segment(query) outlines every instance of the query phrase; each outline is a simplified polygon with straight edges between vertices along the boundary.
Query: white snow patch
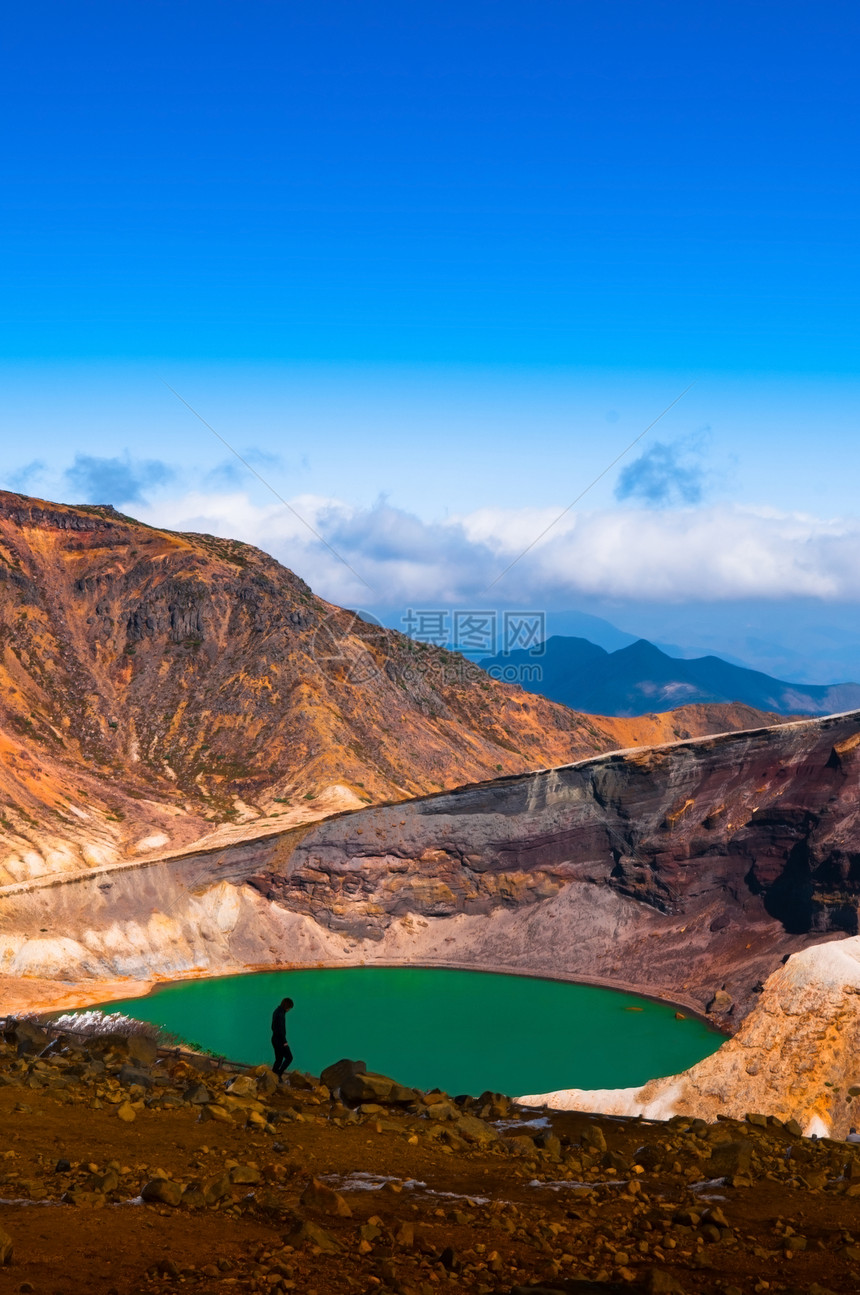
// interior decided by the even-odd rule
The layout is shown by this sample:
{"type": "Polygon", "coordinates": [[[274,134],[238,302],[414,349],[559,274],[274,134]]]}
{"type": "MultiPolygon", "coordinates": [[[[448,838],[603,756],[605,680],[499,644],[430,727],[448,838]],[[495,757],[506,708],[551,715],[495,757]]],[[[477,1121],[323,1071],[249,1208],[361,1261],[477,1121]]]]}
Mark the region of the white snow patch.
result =
{"type": "Polygon", "coordinates": [[[515,1129],[527,1129],[532,1128],[539,1129],[551,1127],[551,1121],[546,1117],[538,1117],[528,1120],[498,1120],[493,1122],[494,1126],[500,1130],[515,1129]]]}

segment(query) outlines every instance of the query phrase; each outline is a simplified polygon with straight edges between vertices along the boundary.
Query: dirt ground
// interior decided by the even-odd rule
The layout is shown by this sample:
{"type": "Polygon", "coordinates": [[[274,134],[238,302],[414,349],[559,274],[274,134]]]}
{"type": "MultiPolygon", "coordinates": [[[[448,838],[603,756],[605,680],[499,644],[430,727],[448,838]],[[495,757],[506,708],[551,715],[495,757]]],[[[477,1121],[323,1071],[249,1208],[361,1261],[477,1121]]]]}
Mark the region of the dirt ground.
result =
{"type": "Polygon", "coordinates": [[[52,1295],[253,1291],[307,1295],[432,1295],[449,1290],[489,1295],[523,1289],[572,1292],[643,1290],[653,1292],[860,1290],[860,1156],[844,1144],[811,1142],[773,1121],[708,1125],[685,1120],[661,1125],[511,1109],[503,1098],[486,1095],[474,1102],[399,1092],[397,1101],[344,1102],[306,1077],[276,1089],[270,1071],[243,1080],[251,1096],[227,1091],[235,1077],[162,1056],[148,1066],[117,1052],[17,1057],[14,1042],[0,1050],[0,1255],[11,1240],[11,1261],[0,1266],[0,1291],[52,1295]]]}

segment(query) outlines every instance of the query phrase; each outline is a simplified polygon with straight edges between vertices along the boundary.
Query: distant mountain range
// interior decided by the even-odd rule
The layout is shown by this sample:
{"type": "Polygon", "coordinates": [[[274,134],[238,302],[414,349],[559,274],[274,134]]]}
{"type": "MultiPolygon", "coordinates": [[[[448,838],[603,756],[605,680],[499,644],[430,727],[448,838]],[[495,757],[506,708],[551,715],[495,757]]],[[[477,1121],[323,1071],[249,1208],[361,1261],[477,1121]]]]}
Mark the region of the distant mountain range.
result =
{"type": "Polygon", "coordinates": [[[643,638],[615,651],[608,651],[584,638],[553,636],[545,643],[543,655],[524,650],[482,659],[480,664],[493,678],[522,685],[526,690],[575,709],[596,714],[624,717],[671,709],[693,703],[737,703],[780,714],[822,715],[860,708],[860,683],[813,685],[785,682],[712,656],[688,660],[674,659],[643,638]]]}

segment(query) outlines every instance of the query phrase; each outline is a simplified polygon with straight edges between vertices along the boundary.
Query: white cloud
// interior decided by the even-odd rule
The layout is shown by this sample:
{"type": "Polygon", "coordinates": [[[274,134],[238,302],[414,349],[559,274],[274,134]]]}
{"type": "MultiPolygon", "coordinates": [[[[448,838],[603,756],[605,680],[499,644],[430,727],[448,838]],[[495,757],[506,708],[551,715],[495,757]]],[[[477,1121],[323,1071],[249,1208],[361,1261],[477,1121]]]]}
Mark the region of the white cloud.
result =
{"type": "Polygon", "coordinates": [[[723,506],[656,511],[622,507],[586,513],[570,513],[493,588],[492,599],[484,592],[492,580],[558,515],[559,509],[483,510],[430,524],[381,500],[371,509],[358,509],[338,500],[309,495],[292,498],[291,505],[345,560],[340,563],[288,509],[277,503],[260,507],[243,491],[208,493],[200,491],[138,509],[143,520],[173,529],[203,530],[252,542],[295,570],[324,597],[352,606],[505,602],[552,608],[570,605],[577,595],[662,601],[813,597],[848,600],[860,599],[860,518],[832,519],[723,506]]]}

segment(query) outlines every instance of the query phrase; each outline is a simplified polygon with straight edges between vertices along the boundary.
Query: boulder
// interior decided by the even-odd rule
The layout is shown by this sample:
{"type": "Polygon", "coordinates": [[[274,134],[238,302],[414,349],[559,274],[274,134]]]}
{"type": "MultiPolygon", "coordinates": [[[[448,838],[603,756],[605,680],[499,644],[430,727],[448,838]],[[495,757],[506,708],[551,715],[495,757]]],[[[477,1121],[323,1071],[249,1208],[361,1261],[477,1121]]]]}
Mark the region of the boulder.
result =
{"type": "Polygon", "coordinates": [[[289,1072],[289,1081],[290,1087],[297,1090],[310,1091],[317,1087],[317,1082],[314,1077],[303,1072],[293,1070],[289,1072]]]}
{"type": "Polygon", "coordinates": [[[136,1113],[132,1104],[127,1099],[117,1107],[117,1116],[122,1122],[129,1123],[133,1122],[136,1117],[136,1113]]]}
{"type": "Polygon", "coordinates": [[[415,1230],[413,1222],[402,1222],[394,1233],[394,1239],[397,1245],[406,1248],[412,1248],[415,1243],[415,1230]]]}
{"type": "Polygon", "coordinates": [[[354,1073],[343,1081],[340,1087],[341,1098],[356,1105],[364,1102],[385,1101],[388,1097],[394,1085],[394,1081],[381,1075],[361,1073],[354,1073]]]}
{"type": "Polygon", "coordinates": [[[582,1145],[594,1151],[604,1153],[607,1149],[607,1145],[604,1133],[600,1127],[592,1124],[588,1124],[582,1130],[580,1137],[582,1145]]]}
{"type": "Polygon", "coordinates": [[[248,1075],[239,1075],[228,1084],[225,1091],[233,1097],[244,1098],[256,1098],[258,1092],[256,1079],[248,1075]]]}
{"type": "Polygon", "coordinates": [[[313,1177],[299,1200],[302,1206],[320,1213],[347,1218],[352,1218],[352,1211],[344,1198],[331,1187],[313,1177]]]}
{"type": "Polygon", "coordinates": [[[252,1185],[260,1183],[262,1179],[260,1171],[254,1167],[249,1165],[236,1165],[231,1169],[229,1174],[231,1183],[243,1185],[252,1185]]]}
{"type": "Polygon", "coordinates": [[[347,1059],[341,1059],[322,1070],[320,1077],[320,1082],[325,1085],[333,1092],[338,1090],[346,1079],[358,1074],[365,1074],[367,1070],[366,1063],[359,1060],[355,1061],[347,1059]]]}
{"type": "Polygon", "coordinates": [[[187,1088],[184,1095],[186,1101],[193,1105],[205,1105],[211,1102],[212,1096],[209,1089],[203,1083],[196,1083],[187,1088]]]}
{"type": "Polygon", "coordinates": [[[97,1209],[105,1206],[105,1193],[89,1191],[82,1188],[77,1188],[66,1191],[60,1199],[65,1203],[70,1204],[78,1208],[88,1208],[97,1209]]]}
{"type": "Polygon", "coordinates": [[[388,1104],[411,1105],[416,1099],[418,1095],[418,1091],[413,1088],[394,1082],[386,1100],[388,1104]]]}
{"type": "Polygon", "coordinates": [[[121,1084],[128,1087],[137,1085],[147,1090],[153,1089],[153,1079],[149,1072],[136,1066],[128,1065],[123,1065],[119,1071],[118,1078],[121,1084]]]}
{"type": "Polygon", "coordinates": [[[228,1173],[213,1176],[203,1181],[200,1187],[206,1204],[212,1204],[230,1195],[231,1181],[228,1173]]]}
{"type": "Polygon", "coordinates": [[[714,994],[708,1003],[706,1009],[708,1013],[718,1015],[727,1015],[731,1010],[734,1004],[731,995],[727,993],[724,989],[719,989],[714,994]]]}
{"type": "Polygon", "coordinates": [[[624,1157],[619,1153],[612,1151],[608,1151],[601,1157],[601,1167],[614,1169],[618,1175],[627,1175],[630,1171],[630,1166],[624,1157]]]}
{"type": "Polygon", "coordinates": [[[40,1053],[47,1047],[51,1040],[49,1034],[33,1022],[24,1020],[13,1022],[11,1028],[7,1028],[7,1036],[15,1044],[18,1057],[36,1055],[40,1053]]]}
{"type": "Polygon", "coordinates": [[[633,1157],[633,1163],[640,1166],[647,1172],[653,1172],[661,1162],[662,1154],[658,1145],[645,1143],[635,1151],[633,1157]]]}
{"type": "Polygon", "coordinates": [[[454,1103],[447,1099],[433,1103],[433,1104],[427,1107],[426,1112],[428,1119],[439,1122],[444,1122],[456,1120],[459,1116],[460,1112],[454,1103]]]}
{"type": "Polygon", "coordinates": [[[731,1177],[749,1172],[752,1150],[750,1142],[744,1140],[726,1142],[718,1144],[712,1149],[710,1160],[708,1164],[708,1173],[713,1177],[731,1177]]]}
{"type": "Polygon", "coordinates": [[[183,1208],[194,1209],[199,1209],[204,1208],[208,1203],[198,1183],[192,1183],[187,1187],[183,1193],[181,1203],[183,1208]]]}
{"type": "Polygon", "coordinates": [[[535,1143],[537,1147],[544,1151],[549,1159],[556,1161],[561,1158],[562,1148],[561,1142],[558,1136],[550,1131],[548,1132],[539,1134],[535,1139],[535,1143]]]}
{"type": "Polygon", "coordinates": [[[296,1248],[305,1244],[315,1245],[325,1252],[336,1252],[340,1250],[340,1244],[334,1236],[325,1229],[310,1221],[304,1221],[285,1237],[285,1243],[296,1248]]]}
{"type": "Polygon", "coordinates": [[[166,1179],[155,1178],[146,1183],[141,1190],[141,1198],[148,1203],[161,1203],[172,1207],[179,1206],[182,1197],[183,1189],[180,1184],[166,1179]]]}
{"type": "Polygon", "coordinates": [[[210,1103],[201,1107],[199,1119],[202,1122],[211,1120],[223,1123],[233,1123],[233,1118],[229,1112],[223,1107],[214,1103],[210,1103]]]}
{"type": "Polygon", "coordinates": [[[454,1125],[455,1132],[467,1142],[482,1145],[486,1145],[498,1141],[499,1135],[495,1128],[478,1117],[470,1115],[462,1115],[456,1121],[454,1125]]]}

